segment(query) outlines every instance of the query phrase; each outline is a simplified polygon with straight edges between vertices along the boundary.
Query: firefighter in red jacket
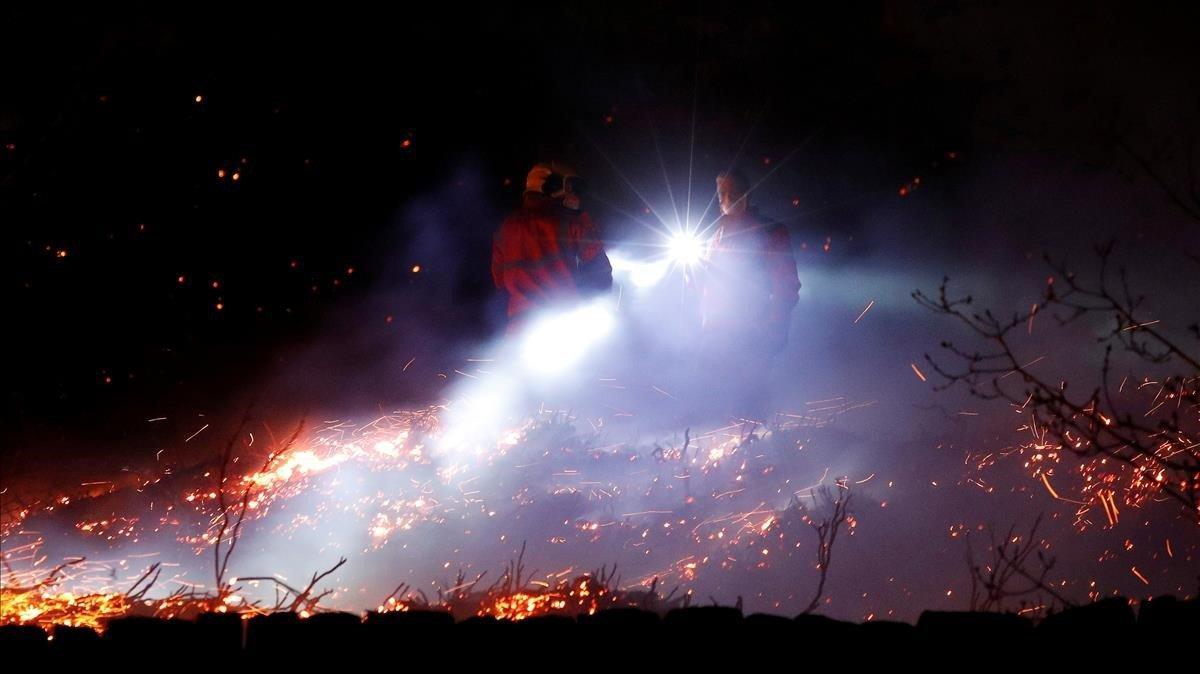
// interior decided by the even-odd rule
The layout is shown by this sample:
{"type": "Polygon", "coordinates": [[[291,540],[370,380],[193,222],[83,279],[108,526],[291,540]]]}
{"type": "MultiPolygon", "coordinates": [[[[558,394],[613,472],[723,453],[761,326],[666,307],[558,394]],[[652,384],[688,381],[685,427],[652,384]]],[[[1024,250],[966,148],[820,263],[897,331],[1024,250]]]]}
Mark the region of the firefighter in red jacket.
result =
{"type": "Polygon", "coordinates": [[[716,177],[717,195],[722,214],[715,224],[715,231],[709,243],[702,285],[702,332],[705,351],[713,353],[771,356],[781,350],[786,343],[793,308],[797,301],[800,283],[787,229],[783,225],[764,219],[748,202],[749,185],[743,175],[735,171],[728,171],[716,177]]]}
{"type": "Polygon", "coordinates": [[[494,237],[492,273],[496,287],[508,294],[507,311],[510,328],[518,324],[533,310],[558,302],[574,300],[610,291],[612,283],[612,268],[596,229],[587,213],[581,209],[582,182],[576,172],[561,163],[538,163],[528,173],[522,206],[507,217],[494,237]]]}

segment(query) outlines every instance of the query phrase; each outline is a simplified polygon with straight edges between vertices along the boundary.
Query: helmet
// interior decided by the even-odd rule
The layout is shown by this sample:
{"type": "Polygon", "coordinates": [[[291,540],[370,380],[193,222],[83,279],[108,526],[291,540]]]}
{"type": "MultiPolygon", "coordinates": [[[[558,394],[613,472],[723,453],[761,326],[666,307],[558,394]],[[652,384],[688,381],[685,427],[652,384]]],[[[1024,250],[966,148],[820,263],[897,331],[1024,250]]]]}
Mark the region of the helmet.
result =
{"type": "Polygon", "coordinates": [[[576,210],[580,208],[580,196],[584,190],[584,183],[573,167],[561,162],[554,161],[550,162],[540,162],[534,165],[526,176],[526,192],[542,193],[553,198],[561,200],[564,206],[576,210]]]}

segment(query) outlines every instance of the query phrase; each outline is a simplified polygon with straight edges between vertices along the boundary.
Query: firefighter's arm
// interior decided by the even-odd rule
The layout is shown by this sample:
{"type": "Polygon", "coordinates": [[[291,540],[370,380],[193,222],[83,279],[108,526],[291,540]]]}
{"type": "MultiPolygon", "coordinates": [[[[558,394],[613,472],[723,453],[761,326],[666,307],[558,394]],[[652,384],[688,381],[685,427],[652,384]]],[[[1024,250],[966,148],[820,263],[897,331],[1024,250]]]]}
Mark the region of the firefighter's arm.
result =
{"type": "Polygon", "coordinates": [[[605,292],[612,288],[612,267],[598,232],[587,213],[582,211],[577,217],[571,231],[573,248],[577,251],[577,261],[580,284],[590,290],[605,292]]]}

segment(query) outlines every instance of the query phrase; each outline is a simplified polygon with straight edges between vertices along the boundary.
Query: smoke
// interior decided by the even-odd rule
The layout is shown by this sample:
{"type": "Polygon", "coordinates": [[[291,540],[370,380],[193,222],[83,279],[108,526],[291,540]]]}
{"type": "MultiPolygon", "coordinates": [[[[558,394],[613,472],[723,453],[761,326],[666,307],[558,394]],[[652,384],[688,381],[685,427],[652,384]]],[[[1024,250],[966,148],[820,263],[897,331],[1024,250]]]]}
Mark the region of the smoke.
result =
{"type": "MultiPolygon", "coordinates": [[[[703,179],[689,190],[679,169],[670,195],[650,169],[625,175],[642,193],[632,197],[603,179],[595,206],[617,274],[611,296],[549,309],[519,330],[504,332],[493,307],[463,286],[487,264],[487,244],[505,209],[485,190],[485,170],[469,163],[432,193],[401,208],[395,240],[382,242],[374,291],[329,315],[322,337],[282,356],[256,419],[309,419],[308,446],[360,442],[355,430],[400,411],[436,406],[440,432],[419,444],[394,443],[381,459],[366,439],[358,457],[314,476],[245,530],[234,572],[301,579],[347,555],[352,562],[330,578],[334,606],[354,610],[371,607],[401,581],[431,592],[462,571],[495,571],[524,545],[538,580],[618,563],[625,585],[652,580],[731,603],[741,595],[750,610],[796,612],[809,601],[815,542],[807,530],[778,524],[797,503],[811,505],[813,488],[843,478],[853,494],[854,528],[840,540],[823,610],[836,617],[913,619],[922,608],[962,608],[968,580],[962,562],[964,532],[1029,521],[1039,512],[1050,512],[1048,533],[1072,596],[1085,597],[1093,579],[1107,592],[1141,593],[1129,565],[1145,570],[1165,538],[1187,541],[1172,525],[1072,533],[1073,505],[1056,501],[1015,467],[980,477],[964,459],[970,453],[1002,451],[1025,438],[1010,408],[969,398],[960,389],[937,393],[925,356],[946,339],[969,339],[959,328],[915,305],[910,292],[935,289],[944,275],[982,306],[1008,312],[1029,308],[1047,282],[1042,250],[1090,262],[1089,246],[1147,218],[1141,195],[1122,197],[1117,180],[1097,174],[1054,181],[1060,167],[1039,158],[1011,157],[985,162],[948,191],[930,177],[909,197],[877,189],[832,211],[793,205],[799,175],[811,175],[820,160],[800,154],[756,189],[756,204],[791,227],[802,287],[785,348],[756,373],[726,369],[702,357],[686,268],[670,263],[667,246],[673,228],[705,229],[713,219],[703,179]],[[848,211],[854,226],[838,225],[848,211]]],[[[1080,381],[1095,373],[1097,324],[1059,326],[1047,315],[1017,345],[1065,379],[1080,381]]],[[[1179,256],[1166,238],[1135,238],[1127,256],[1166,312],[1182,305],[1164,282],[1179,256]]],[[[178,565],[178,581],[207,578],[207,556],[180,545],[171,526],[159,534],[115,543],[125,559],[144,552],[178,565]]],[[[1167,592],[1188,577],[1184,566],[1160,559],[1153,582],[1167,592]]],[[[57,554],[79,554],[76,532],[65,528],[57,554]]],[[[99,510],[143,512],[150,504],[97,502],[99,510]]],[[[91,540],[99,556],[110,543],[91,540]]]]}

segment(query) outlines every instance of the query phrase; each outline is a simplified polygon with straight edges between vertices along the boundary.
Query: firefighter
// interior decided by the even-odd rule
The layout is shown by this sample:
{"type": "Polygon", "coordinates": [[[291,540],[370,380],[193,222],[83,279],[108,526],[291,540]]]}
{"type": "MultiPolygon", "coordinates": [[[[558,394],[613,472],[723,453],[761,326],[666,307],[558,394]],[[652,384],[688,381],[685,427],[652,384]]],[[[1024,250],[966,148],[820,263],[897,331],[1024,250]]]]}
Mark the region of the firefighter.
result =
{"type": "Polygon", "coordinates": [[[778,353],[786,344],[792,310],[797,301],[800,284],[787,228],[765,219],[749,203],[749,184],[742,173],[732,170],[719,174],[716,179],[717,197],[722,214],[715,224],[715,231],[708,245],[701,297],[701,331],[706,352],[726,356],[739,354],[761,359],[778,353]]]}
{"type": "Polygon", "coordinates": [[[586,211],[582,210],[583,184],[577,173],[564,163],[537,163],[528,173],[522,206],[505,219],[494,237],[492,273],[496,287],[506,293],[510,330],[521,323],[531,311],[559,302],[575,300],[608,292],[612,285],[611,265],[595,227],[586,211]]]}

